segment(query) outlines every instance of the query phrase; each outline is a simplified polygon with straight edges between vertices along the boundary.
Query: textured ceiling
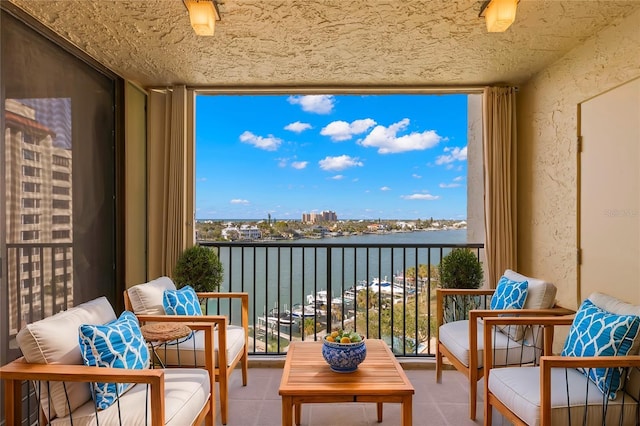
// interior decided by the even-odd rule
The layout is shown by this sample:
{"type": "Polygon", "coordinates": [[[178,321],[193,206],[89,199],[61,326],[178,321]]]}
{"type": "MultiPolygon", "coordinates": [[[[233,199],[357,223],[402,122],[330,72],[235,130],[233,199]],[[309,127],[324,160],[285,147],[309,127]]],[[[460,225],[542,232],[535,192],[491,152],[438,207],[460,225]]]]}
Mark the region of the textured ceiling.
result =
{"type": "Polygon", "coordinates": [[[185,6],[180,0],[9,0],[16,5],[117,73],[146,87],[183,83],[195,86],[430,86],[474,86],[499,83],[520,84],[604,27],[617,22],[640,7],[640,0],[615,1],[537,0],[520,0],[515,23],[505,33],[487,33],[483,19],[478,17],[481,1],[466,0],[219,0],[221,17],[214,37],[198,37],[192,31],[185,6]]]}

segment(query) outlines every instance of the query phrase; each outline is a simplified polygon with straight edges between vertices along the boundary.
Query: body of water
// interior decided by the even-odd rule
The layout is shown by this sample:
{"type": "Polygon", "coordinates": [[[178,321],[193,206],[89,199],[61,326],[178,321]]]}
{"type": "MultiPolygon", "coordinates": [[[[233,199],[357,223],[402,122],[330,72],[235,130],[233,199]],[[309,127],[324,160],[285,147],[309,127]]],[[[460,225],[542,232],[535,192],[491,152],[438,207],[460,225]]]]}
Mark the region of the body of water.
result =
{"type": "Polygon", "coordinates": [[[393,281],[394,276],[403,276],[409,267],[418,268],[420,264],[438,265],[441,258],[451,250],[446,248],[419,248],[410,246],[418,244],[450,245],[467,243],[465,229],[455,230],[376,234],[367,234],[355,236],[317,239],[304,239],[285,242],[294,247],[281,247],[268,244],[240,247],[223,247],[219,254],[225,268],[225,280],[222,291],[247,291],[250,295],[250,311],[258,317],[276,306],[283,310],[298,304],[306,304],[308,295],[314,295],[324,290],[332,297],[339,297],[347,290],[358,285],[369,284],[376,279],[393,281]],[[366,244],[374,247],[349,247],[353,244],[366,244]],[[393,244],[405,244],[408,248],[388,247],[393,244]]]}

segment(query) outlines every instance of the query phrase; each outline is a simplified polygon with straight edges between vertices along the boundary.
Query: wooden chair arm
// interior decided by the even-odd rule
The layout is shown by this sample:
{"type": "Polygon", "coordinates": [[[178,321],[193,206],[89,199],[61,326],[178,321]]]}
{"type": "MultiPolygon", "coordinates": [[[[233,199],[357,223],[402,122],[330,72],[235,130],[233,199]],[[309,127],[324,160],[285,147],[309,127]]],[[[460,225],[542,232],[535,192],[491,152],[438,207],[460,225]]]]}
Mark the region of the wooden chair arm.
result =
{"type": "Polygon", "coordinates": [[[151,410],[151,426],[161,426],[165,424],[164,371],[160,369],[153,369],[131,370],[118,368],[94,367],[79,365],[47,364],[32,364],[25,362],[24,358],[20,358],[0,368],[0,380],[5,381],[5,406],[6,424],[19,424],[22,417],[22,380],[46,381],[82,382],[135,383],[145,383],[149,385],[150,405],[155,409],[151,410]]]}
{"type": "Polygon", "coordinates": [[[93,382],[122,383],[147,383],[157,387],[164,378],[164,371],[160,369],[145,369],[133,370],[120,368],[100,367],[80,365],[48,364],[35,364],[27,363],[22,357],[10,363],[0,367],[0,380],[25,380],[48,381],[93,382]]]}
{"type": "Polygon", "coordinates": [[[476,296],[487,296],[492,295],[495,291],[495,289],[448,289],[436,288],[436,329],[437,331],[442,324],[443,326],[444,316],[444,309],[443,302],[445,296],[459,295],[476,296]]]}
{"type": "Polygon", "coordinates": [[[631,367],[640,368],[640,355],[631,355],[629,356],[598,356],[580,357],[558,356],[542,356],[540,363],[540,425],[551,425],[551,368],[601,368],[624,367],[631,367]]]}
{"type": "Polygon", "coordinates": [[[554,308],[542,309],[509,309],[499,310],[497,309],[493,310],[489,309],[483,310],[469,310],[469,320],[487,317],[495,317],[508,315],[521,317],[534,316],[563,316],[575,314],[575,311],[561,307],[552,307],[554,308]]]}
{"type": "Polygon", "coordinates": [[[493,295],[496,289],[451,289],[437,288],[435,293],[442,293],[443,296],[450,295],[465,295],[474,296],[493,295]]]}
{"type": "Polygon", "coordinates": [[[153,322],[167,322],[190,323],[211,323],[221,327],[227,327],[228,323],[228,318],[223,315],[201,315],[203,316],[195,315],[162,315],[140,314],[135,314],[140,323],[153,322]]]}
{"type": "Polygon", "coordinates": [[[249,297],[248,293],[244,292],[199,292],[195,294],[200,298],[211,299],[241,299],[241,318],[242,326],[244,329],[246,338],[245,345],[248,345],[248,336],[249,314],[249,297]]]}
{"type": "MultiPolygon", "coordinates": [[[[543,327],[543,336],[544,342],[543,355],[551,355],[553,340],[555,326],[567,326],[571,325],[573,321],[573,317],[569,316],[541,316],[519,317],[507,317],[502,316],[498,317],[492,317],[484,318],[484,348],[493,348],[493,334],[492,330],[494,326],[503,325],[538,325],[543,327]]],[[[487,378],[490,370],[493,366],[493,351],[489,350],[484,350],[484,357],[485,381],[487,378]]]]}

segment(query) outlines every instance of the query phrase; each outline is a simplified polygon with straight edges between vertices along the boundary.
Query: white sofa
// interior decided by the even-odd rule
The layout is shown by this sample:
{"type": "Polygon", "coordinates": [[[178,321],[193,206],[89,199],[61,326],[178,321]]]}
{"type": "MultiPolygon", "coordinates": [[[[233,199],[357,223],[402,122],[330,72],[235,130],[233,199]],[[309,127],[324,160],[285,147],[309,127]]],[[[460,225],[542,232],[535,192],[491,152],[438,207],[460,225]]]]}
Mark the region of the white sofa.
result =
{"type": "MultiPolygon", "coordinates": [[[[79,328],[81,324],[105,324],[117,318],[107,298],[101,297],[39,321],[29,324],[17,334],[17,340],[23,357],[0,368],[0,376],[5,383],[8,398],[13,398],[5,414],[7,424],[20,424],[22,404],[19,397],[23,380],[33,380],[40,400],[41,411],[51,425],[91,425],[95,424],[116,425],[170,425],[181,426],[202,423],[213,424],[215,413],[215,399],[211,397],[213,380],[207,369],[151,369],[131,370],[91,366],[85,366],[79,345],[79,328]],[[103,410],[96,410],[89,382],[103,382],[136,383],[120,397],[118,402],[103,410]]],[[[204,324],[199,326],[211,341],[213,335],[213,326],[204,324]]]]}

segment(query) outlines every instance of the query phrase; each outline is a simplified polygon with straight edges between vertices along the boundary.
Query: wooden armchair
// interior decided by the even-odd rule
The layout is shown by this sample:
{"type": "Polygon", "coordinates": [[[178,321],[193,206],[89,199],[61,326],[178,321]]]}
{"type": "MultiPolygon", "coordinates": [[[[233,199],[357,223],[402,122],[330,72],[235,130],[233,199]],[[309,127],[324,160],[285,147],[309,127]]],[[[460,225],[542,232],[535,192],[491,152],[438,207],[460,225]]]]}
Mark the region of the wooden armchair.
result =
{"type": "MultiPolygon", "coordinates": [[[[28,325],[18,333],[17,341],[24,356],[0,368],[0,379],[5,383],[5,424],[10,425],[22,424],[23,381],[34,382],[36,397],[39,403],[40,424],[77,424],[142,425],[200,425],[204,421],[207,426],[214,425],[215,409],[215,381],[209,371],[213,371],[213,351],[208,349],[205,355],[206,369],[132,369],[91,366],[84,365],[79,344],[78,331],[80,324],[105,324],[115,320],[115,314],[106,298],[102,297],[28,325]],[[96,409],[96,394],[88,384],[101,383],[130,383],[135,384],[118,396],[116,402],[104,409],[96,409]]],[[[202,323],[188,323],[191,328],[201,331],[208,346],[213,347],[214,325],[202,323]]]]}
{"type": "MultiPolygon", "coordinates": [[[[494,293],[494,289],[436,289],[437,316],[436,377],[437,383],[441,383],[442,377],[443,355],[459,371],[465,374],[469,380],[469,418],[475,421],[477,408],[477,383],[484,373],[483,364],[483,330],[482,319],[502,315],[564,315],[573,313],[573,311],[554,306],[556,290],[555,286],[542,280],[524,276],[508,269],[504,275],[512,281],[528,281],[529,294],[525,303],[523,309],[512,309],[494,310],[488,309],[490,300],[494,293]],[[471,306],[471,310],[464,312],[464,318],[456,318],[452,321],[445,322],[445,308],[448,297],[463,301],[463,305],[471,306]],[[474,309],[475,305],[485,309],[474,309]]],[[[518,331],[514,328],[501,333],[492,344],[493,351],[499,361],[495,365],[519,365],[532,362],[541,354],[540,341],[537,330],[518,331]],[[527,340],[535,344],[522,345],[526,333],[527,340]]]]}
{"type": "MultiPolygon", "coordinates": [[[[196,293],[199,299],[212,299],[237,301],[240,306],[240,317],[241,325],[237,326],[229,323],[229,318],[224,315],[204,315],[200,316],[182,315],[166,315],[162,303],[162,296],[165,290],[175,290],[175,285],[169,277],[162,277],[149,282],[131,287],[124,292],[125,308],[135,313],[141,324],[153,322],[174,322],[211,323],[215,324],[214,339],[214,369],[215,381],[219,382],[221,414],[221,423],[226,425],[228,416],[228,384],[230,376],[236,366],[241,365],[243,386],[247,386],[248,376],[248,293],[196,293]]],[[[205,350],[208,349],[201,334],[195,332],[191,337],[166,345],[159,346],[156,351],[158,355],[166,366],[188,366],[203,367],[205,350]]]]}
{"type": "MultiPolygon", "coordinates": [[[[574,317],[500,317],[486,319],[483,338],[485,347],[490,347],[496,334],[495,327],[506,325],[535,325],[544,327],[545,340],[544,353],[537,367],[506,367],[493,369],[493,351],[484,351],[485,377],[485,398],[484,403],[485,425],[492,425],[493,407],[514,425],[538,425],[543,426],[560,425],[640,425],[640,356],[638,352],[640,341],[636,333],[628,356],[552,356],[552,343],[555,326],[574,326],[574,317]],[[607,378],[617,367],[622,369],[620,389],[613,399],[587,376],[602,368],[607,378]]],[[[640,308],[614,300],[607,296],[598,294],[590,296],[598,307],[603,309],[612,308],[621,315],[636,316],[640,314],[640,308]]],[[[602,329],[600,321],[597,326],[599,333],[602,329]]]]}

